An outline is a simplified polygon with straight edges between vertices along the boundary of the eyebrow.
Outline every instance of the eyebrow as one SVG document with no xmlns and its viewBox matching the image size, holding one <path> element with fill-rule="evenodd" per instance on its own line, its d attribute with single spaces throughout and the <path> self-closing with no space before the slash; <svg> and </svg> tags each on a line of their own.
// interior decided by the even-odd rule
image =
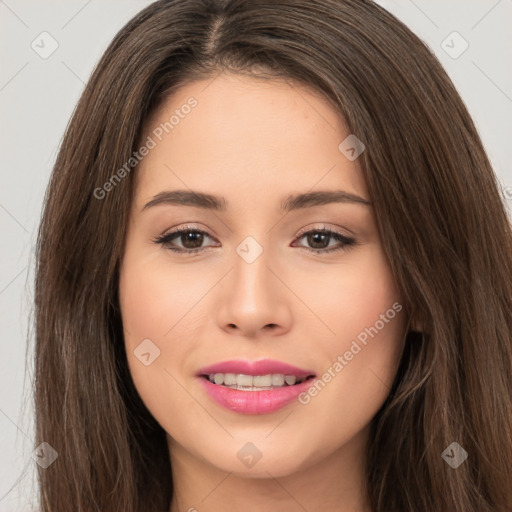
<svg viewBox="0 0 512 512">
<path fill-rule="evenodd" d="M 165 204 L 197 207 L 222 212 L 226 211 L 228 203 L 224 197 L 188 190 L 176 190 L 172 191 L 163 191 L 154 196 L 149 202 L 144 205 L 142 211 L 155 206 Z M 345 203 L 360 204 L 366 206 L 371 206 L 371 202 L 357 195 L 340 190 L 336 191 L 328 191 L 326 190 L 292 195 L 288 196 L 281 204 L 281 211 L 286 212 L 294 210 L 335 203 Z"/>
</svg>

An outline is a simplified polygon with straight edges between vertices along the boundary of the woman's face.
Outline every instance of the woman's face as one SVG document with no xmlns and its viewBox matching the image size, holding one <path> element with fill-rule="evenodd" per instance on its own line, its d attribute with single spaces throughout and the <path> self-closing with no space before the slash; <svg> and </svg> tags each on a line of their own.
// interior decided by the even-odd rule
<svg viewBox="0 0 512 512">
<path fill-rule="evenodd" d="M 170 451 L 229 472 L 259 477 L 288 475 L 340 455 L 359 460 L 367 439 L 369 422 L 384 402 L 396 372 L 406 325 L 400 299 L 378 236 L 373 210 L 356 154 L 362 149 L 350 137 L 338 116 L 324 99 L 306 88 L 224 74 L 215 79 L 189 84 L 170 97 L 150 122 L 136 177 L 137 184 L 120 276 L 120 296 L 127 355 L 133 382 L 148 409 L 168 434 Z M 179 227 L 186 231 L 172 236 Z"/>
</svg>

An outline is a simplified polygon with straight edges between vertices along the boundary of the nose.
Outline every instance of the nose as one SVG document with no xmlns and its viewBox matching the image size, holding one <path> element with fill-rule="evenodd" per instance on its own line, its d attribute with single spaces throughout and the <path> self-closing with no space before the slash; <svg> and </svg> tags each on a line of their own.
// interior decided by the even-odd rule
<svg viewBox="0 0 512 512">
<path fill-rule="evenodd" d="M 255 260 L 250 263 L 236 253 L 234 257 L 233 270 L 229 273 L 221 290 L 220 301 L 218 311 L 218 323 L 219 327 L 229 333 L 249 338 L 255 338 L 272 335 L 282 335 L 290 329 L 292 319 L 290 299 L 291 293 L 279 277 L 279 264 L 270 261 L 265 249 Z"/>
</svg>

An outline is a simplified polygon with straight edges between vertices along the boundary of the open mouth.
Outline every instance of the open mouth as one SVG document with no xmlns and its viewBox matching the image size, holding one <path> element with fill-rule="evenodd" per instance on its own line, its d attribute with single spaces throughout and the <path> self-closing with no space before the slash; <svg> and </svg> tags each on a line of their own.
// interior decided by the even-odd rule
<svg viewBox="0 0 512 512">
<path fill-rule="evenodd" d="M 252 375 L 228 373 L 214 373 L 200 376 L 204 378 L 216 385 L 232 389 L 246 391 L 260 391 L 276 389 L 298 385 L 307 380 L 315 378 L 314 374 L 303 377 L 298 377 L 294 375 L 277 374 L 257 375 Z"/>
</svg>

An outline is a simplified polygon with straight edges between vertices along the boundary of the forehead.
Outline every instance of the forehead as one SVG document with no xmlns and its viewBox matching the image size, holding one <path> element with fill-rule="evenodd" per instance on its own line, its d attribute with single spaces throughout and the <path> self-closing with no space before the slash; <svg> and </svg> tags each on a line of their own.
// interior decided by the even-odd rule
<svg viewBox="0 0 512 512">
<path fill-rule="evenodd" d="M 257 197 L 282 197 L 294 191 L 313 191 L 315 187 L 341 189 L 367 198 L 365 183 L 357 161 L 349 161 L 337 147 L 349 135 L 341 117 L 322 95 L 301 85 L 258 79 L 235 75 L 220 75 L 215 78 L 194 82 L 183 87 L 168 97 L 148 122 L 144 141 L 151 139 L 151 148 L 137 167 L 137 203 L 139 207 L 163 190 L 187 188 L 209 192 L 231 198 L 230 204 L 238 200 L 244 204 Z"/>
</svg>

